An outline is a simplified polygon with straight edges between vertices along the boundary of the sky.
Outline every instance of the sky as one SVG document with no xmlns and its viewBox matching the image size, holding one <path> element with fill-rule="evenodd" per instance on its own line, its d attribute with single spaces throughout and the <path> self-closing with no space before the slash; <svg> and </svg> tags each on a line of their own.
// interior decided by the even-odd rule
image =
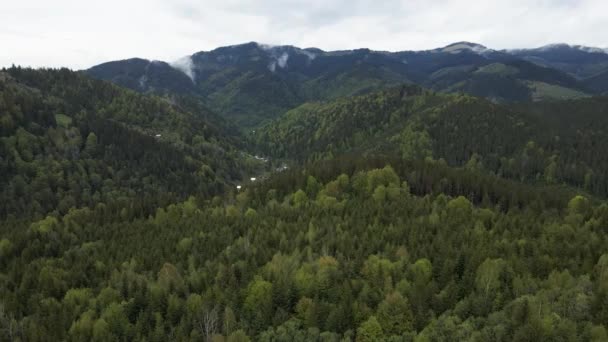
<svg viewBox="0 0 608 342">
<path fill-rule="evenodd" d="M 136 57 L 166 61 L 170 62 L 199 51 L 211 50 L 217 47 L 253 41 L 277 45 L 283 44 L 332 50 L 362 48 L 392 51 L 433 49 L 459 41 L 476 42 L 494 49 L 528 48 L 563 42 L 604 48 L 608 47 L 608 0 L 309 0 L 53 0 L 0 0 L 0 66 L 67 67 L 74 69 L 83 69 L 106 61 Z"/>
</svg>

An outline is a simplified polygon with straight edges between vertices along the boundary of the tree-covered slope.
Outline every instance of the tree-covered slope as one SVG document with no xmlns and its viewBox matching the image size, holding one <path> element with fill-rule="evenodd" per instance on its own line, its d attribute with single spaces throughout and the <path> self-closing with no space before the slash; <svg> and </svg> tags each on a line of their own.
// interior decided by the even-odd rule
<svg viewBox="0 0 608 342">
<path fill-rule="evenodd" d="M 580 79 L 584 79 L 608 70 L 608 49 L 589 47 L 577 45 L 561 44 L 555 44 L 533 49 L 519 49 L 506 52 L 539 65 L 549 66 L 568 73 Z"/>
<path fill-rule="evenodd" d="M 398 153 L 408 159 L 432 158 L 445 160 L 449 165 L 459 166 L 482 167 L 493 173 L 517 180 L 535 182 L 564 183 L 583 188 L 603 196 L 608 195 L 608 157 L 604 147 L 608 140 L 608 100 L 602 97 L 525 105 L 502 105 L 464 95 L 449 95 L 427 91 L 417 87 L 405 86 L 353 98 L 344 98 L 333 101 L 308 103 L 288 112 L 281 118 L 257 131 L 257 139 L 262 149 L 271 155 L 294 160 L 307 160 L 332 157 L 345 153 L 355 153 L 366 155 Z"/>
<path fill-rule="evenodd" d="M 128 222 L 99 208 L 75 210 L 62 217 L 48 217 L 24 228 L 15 222 L 2 222 L 3 237 L 0 241 L 0 339 L 8 341 L 89 340 L 180 341 L 498 341 L 606 341 L 608 256 L 608 209 L 581 196 L 564 197 L 562 193 L 501 180 L 468 170 L 454 170 L 436 163 L 406 164 L 374 168 L 381 160 L 367 163 L 359 157 L 353 165 L 346 160 L 287 172 L 258 187 L 201 204 L 191 200 L 159 210 L 152 216 Z M 440 175 L 447 195 L 423 190 L 430 178 Z M 485 184 L 483 203 L 466 198 L 479 184 Z"/>
<path fill-rule="evenodd" d="M 583 81 L 588 88 L 593 90 L 599 93 L 603 93 L 604 94 L 608 93 L 608 66 L 607 70 L 603 72 L 588 78 Z"/>
<path fill-rule="evenodd" d="M 194 88 L 193 82 L 187 75 L 164 62 L 158 61 L 153 61 L 137 58 L 127 60 L 108 62 L 93 67 L 87 70 L 87 74 L 95 78 L 110 81 L 124 87 L 143 92 L 148 92 L 160 94 L 168 93 L 183 94 L 187 94 L 193 92 Z"/>
<path fill-rule="evenodd" d="M 246 169 L 236 146 L 243 144 L 237 132 L 230 132 L 213 113 L 202 111 L 187 111 L 196 107 L 189 104 L 177 105 L 160 98 L 146 96 L 66 70 L 37 70 L 14 68 L 0 72 L 0 216 L 34 217 L 54 211 L 64 214 L 74 207 L 105 205 L 111 206 L 111 210 L 124 210 L 126 217 L 145 212 L 188 196 L 218 193 L 225 183 L 242 178 Z"/>
</svg>

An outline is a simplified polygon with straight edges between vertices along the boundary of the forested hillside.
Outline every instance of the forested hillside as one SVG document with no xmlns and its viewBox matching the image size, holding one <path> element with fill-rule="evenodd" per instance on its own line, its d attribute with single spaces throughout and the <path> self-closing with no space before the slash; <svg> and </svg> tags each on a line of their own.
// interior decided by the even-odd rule
<svg viewBox="0 0 608 342">
<path fill-rule="evenodd" d="M 398 162 L 392 167 L 376 167 L 390 161 L 357 159 L 310 165 L 305 169 L 284 172 L 257 187 L 197 204 L 193 199 L 158 210 L 153 216 L 128 221 L 101 208 L 73 210 L 66 215 L 46 218 L 25 227 L 14 221 L 3 222 L 0 265 L 3 270 L 0 280 L 0 336 L 7 341 L 114 341 L 118 340 L 159 341 L 176 340 L 241 341 L 606 341 L 608 287 L 608 207 L 574 194 L 501 180 L 474 170 L 455 170 L 435 162 Z M 482 201 L 473 194 L 482 190 Z"/>
<path fill-rule="evenodd" d="M 191 195 L 209 196 L 220 192 L 226 183 L 246 177 L 253 164 L 245 162 L 236 146 L 243 146 L 239 132 L 225 127 L 221 118 L 201 108 L 192 112 L 185 110 L 197 105 L 185 103 L 181 106 L 166 99 L 145 96 L 66 70 L 37 70 L 14 68 L 0 72 L 0 179 L 0 217 L 40 217 L 52 211 L 64 215 L 72 208 L 90 207 L 105 205 L 111 211 L 122 211 L 126 219 L 149 212 Z"/>
<path fill-rule="evenodd" d="M 262 149 L 271 155 L 296 160 L 311 160 L 336 156 L 345 153 L 368 155 L 399 153 L 404 159 L 442 158 L 449 165 L 485 170 L 500 176 L 525 182 L 563 183 L 582 188 L 604 197 L 608 194 L 608 156 L 605 147 L 608 142 L 608 99 L 603 97 L 557 102 L 515 105 L 502 105 L 465 95 L 449 95 L 427 91 L 415 86 L 406 86 L 352 98 L 343 98 L 335 101 L 308 103 L 288 112 L 280 119 L 257 131 L 257 138 Z"/>
<path fill-rule="evenodd" d="M 37 70 L 14 67 L 0 71 L 0 341 L 194 341 L 217 342 L 276 341 L 371 342 L 608 341 L 608 97 L 585 97 L 580 79 L 525 61 L 515 61 L 507 54 L 464 43 L 422 53 L 382 53 L 365 50 L 334 52 L 288 47 L 267 47 L 252 43 L 195 55 L 198 78 L 178 73 L 168 64 L 138 60 L 107 64 L 95 70 L 99 77 L 138 90 L 134 91 L 69 70 Z M 553 101 L 512 103 L 494 94 L 518 94 L 542 101 L 549 92 Z M 406 74 L 418 83 L 433 82 L 433 90 L 401 82 Z M 486 98 L 476 98 L 463 92 L 482 92 Z"/>
<path fill-rule="evenodd" d="M 588 88 L 604 94 L 608 93 L 608 70 L 604 72 L 593 76 L 585 80 L 586 85 Z"/>
<path fill-rule="evenodd" d="M 533 49 L 520 49 L 508 51 L 509 53 L 539 65 L 553 67 L 566 72 L 580 79 L 585 79 L 606 71 L 608 71 L 608 50 L 606 49 L 576 45 L 562 44 L 553 44 Z"/>
</svg>

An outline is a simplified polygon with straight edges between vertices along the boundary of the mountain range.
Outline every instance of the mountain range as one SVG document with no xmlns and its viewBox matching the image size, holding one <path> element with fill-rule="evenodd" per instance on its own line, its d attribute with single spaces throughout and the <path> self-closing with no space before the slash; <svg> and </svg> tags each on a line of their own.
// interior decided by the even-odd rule
<svg viewBox="0 0 608 342">
<path fill-rule="evenodd" d="M 519 102 L 578 98 L 608 92 L 608 53 L 604 49 L 558 44 L 534 49 L 494 50 L 475 43 L 459 42 L 435 50 L 390 52 L 365 49 L 338 51 L 325 51 L 315 48 L 300 48 L 292 46 L 273 46 L 253 42 L 244 44 L 217 48 L 211 51 L 201 51 L 171 63 L 136 58 L 100 64 L 84 71 L 93 77 L 114 82 L 120 85 L 145 93 L 188 95 L 198 97 L 209 107 L 245 128 L 253 128 L 271 120 L 288 110 L 308 101 L 326 100 L 346 96 L 358 95 L 393 85 L 414 83 L 439 92 L 462 92 L 490 99 L 494 102 Z"/>
</svg>

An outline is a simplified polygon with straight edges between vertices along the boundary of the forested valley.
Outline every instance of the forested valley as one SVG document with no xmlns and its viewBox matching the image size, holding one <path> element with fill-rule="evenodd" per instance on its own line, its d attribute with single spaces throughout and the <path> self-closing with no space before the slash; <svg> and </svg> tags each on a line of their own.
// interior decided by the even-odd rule
<svg viewBox="0 0 608 342">
<path fill-rule="evenodd" d="M 608 341 L 608 133 L 608 99 L 602 96 L 553 102 L 499 104 L 469 95 L 437 93 L 414 85 L 395 86 L 363 95 L 304 103 L 254 130 L 243 130 L 186 94 L 142 94 L 68 70 L 36 70 L 16 67 L 0 71 L 0 341 L 404 341 Z"/>
</svg>

